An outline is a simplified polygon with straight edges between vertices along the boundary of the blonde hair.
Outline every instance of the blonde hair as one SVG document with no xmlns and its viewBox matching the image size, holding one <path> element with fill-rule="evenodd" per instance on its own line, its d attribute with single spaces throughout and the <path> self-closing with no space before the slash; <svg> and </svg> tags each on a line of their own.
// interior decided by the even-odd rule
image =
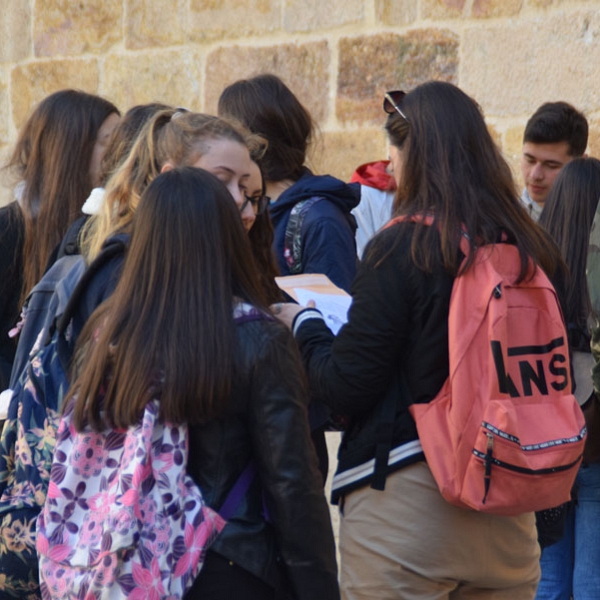
<svg viewBox="0 0 600 600">
<path fill-rule="evenodd" d="M 81 246 L 83 254 L 87 261 L 92 261 L 98 254 L 105 240 L 116 233 L 129 232 L 132 220 L 143 192 L 160 173 L 161 169 L 167 162 L 176 167 L 191 166 L 208 151 L 207 141 L 215 139 L 229 139 L 250 148 L 255 144 L 246 132 L 233 122 L 211 115 L 188 112 L 183 109 L 168 109 L 157 113 L 146 124 L 132 148 L 130 153 L 122 165 L 107 183 L 105 199 L 101 212 L 89 220 L 82 234 Z"/>
</svg>

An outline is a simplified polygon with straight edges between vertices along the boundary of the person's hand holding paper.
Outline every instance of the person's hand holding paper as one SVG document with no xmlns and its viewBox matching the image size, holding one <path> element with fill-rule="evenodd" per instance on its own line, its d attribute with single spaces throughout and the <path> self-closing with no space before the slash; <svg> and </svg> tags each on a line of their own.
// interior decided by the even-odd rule
<svg viewBox="0 0 600 600">
<path fill-rule="evenodd" d="M 291 303 L 278 303 L 272 307 L 275 315 L 291 329 L 294 320 L 298 313 L 308 307 L 314 307 L 322 312 L 325 322 L 335 335 L 347 320 L 347 314 L 352 298 L 344 291 L 333 284 L 324 274 L 304 274 L 293 276 L 277 277 L 276 281 L 279 287 L 289 295 L 298 301 L 299 305 Z"/>
</svg>

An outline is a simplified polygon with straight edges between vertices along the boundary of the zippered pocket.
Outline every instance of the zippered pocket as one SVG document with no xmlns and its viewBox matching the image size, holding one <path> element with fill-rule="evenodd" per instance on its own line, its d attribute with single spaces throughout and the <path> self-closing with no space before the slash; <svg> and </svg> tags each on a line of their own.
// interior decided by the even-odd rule
<svg viewBox="0 0 600 600">
<path fill-rule="evenodd" d="M 565 396 L 558 398 L 536 398 L 526 403 L 516 404 L 514 400 L 493 400 L 488 404 L 472 449 L 472 454 L 465 472 L 461 500 L 473 508 L 497 513 L 496 506 L 501 510 L 500 514 L 512 515 L 556 506 L 570 499 L 570 491 L 581 460 L 586 433 L 583 417 L 573 396 Z"/>
</svg>

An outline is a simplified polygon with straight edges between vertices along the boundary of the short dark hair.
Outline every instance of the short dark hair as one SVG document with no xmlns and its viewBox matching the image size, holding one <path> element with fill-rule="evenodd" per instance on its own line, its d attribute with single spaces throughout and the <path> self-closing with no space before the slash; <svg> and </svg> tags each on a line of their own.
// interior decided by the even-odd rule
<svg viewBox="0 0 600 600">
<path fill-rule="evenodd" d="M 569 155 L 576 157 L 582 156 L 587 146 L 588 136 L 588 123 L 586 117 L 579 111 L 571 105 L 565 102 L 549 102 L 540 106 L 530 118 L 526 125 L 523 141 L 525 143 L 546 144 L 550 143 L 567 142 L 569 146 Z"/>
<path fill-rule="evenodd" d="M 260 164 L 267 181 L 280 181 L 284 179 L 298 180 L 302 175 L 308 147 L 314 134 L 314 124 L 309 112 L 280 78 L 272 74 L 262 74 L 247 80 L 240 80 L 225 88 L 219 99 L 218 112 L 219 116 L 234 117 L 253 133 L 263 137 L 269 142 Z"/>
</svg>

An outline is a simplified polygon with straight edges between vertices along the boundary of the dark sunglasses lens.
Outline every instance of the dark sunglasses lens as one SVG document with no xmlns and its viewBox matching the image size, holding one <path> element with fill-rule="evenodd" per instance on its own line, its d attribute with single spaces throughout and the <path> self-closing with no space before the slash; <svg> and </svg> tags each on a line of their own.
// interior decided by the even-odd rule
<svg viewBox="0 0 600 600">
<path fill-rule="evenodd" d="M 401 102 L 405 96 L 405 92 L 399 90 L 397 91 L 393 91 L 387 92 L 384 98 L 383 109 L 388 114 L 392 114 L 396 111 L 395 107 L 400 105 Z"/>
</svg>

